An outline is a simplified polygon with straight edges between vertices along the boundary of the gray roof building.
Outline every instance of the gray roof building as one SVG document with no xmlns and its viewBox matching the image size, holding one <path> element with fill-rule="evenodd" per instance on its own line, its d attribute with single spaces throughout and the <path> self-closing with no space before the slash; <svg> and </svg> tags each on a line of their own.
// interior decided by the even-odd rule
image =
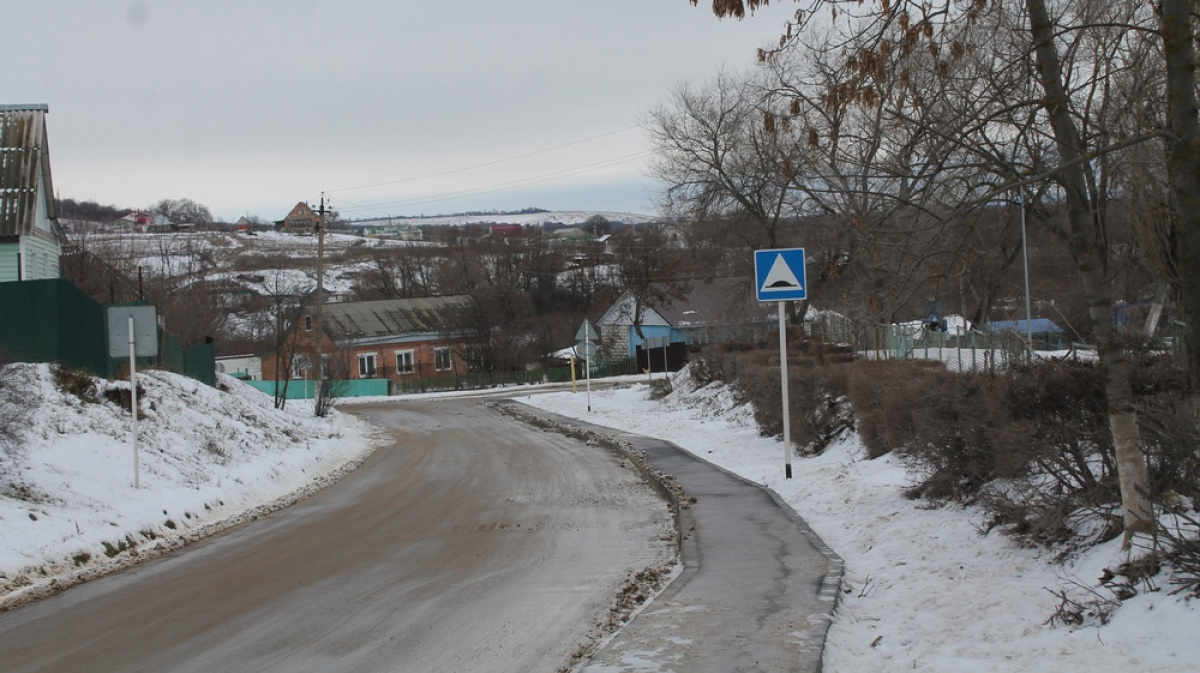
<svg viewBox="0 0 1200 673">
<path fill-rule="evenodd" d="M 447 313 L 467 305 L 468 298 L 464 295 L 333 303 L 324 305 L 322 309 L 322 331 L 337 342 L 349 342 L 360 344 L 375 342 L 393 342 L 399 337 L 417 338 L 437 334 L 445 328 Z"/>
<path fill-rule="evenodd" d="M 45 118 L 49 107 L 44 104 L 26 105 L 0 105 L 0 282 L 58 277 L 63 233 L 56 219 Z"/>
</svg>

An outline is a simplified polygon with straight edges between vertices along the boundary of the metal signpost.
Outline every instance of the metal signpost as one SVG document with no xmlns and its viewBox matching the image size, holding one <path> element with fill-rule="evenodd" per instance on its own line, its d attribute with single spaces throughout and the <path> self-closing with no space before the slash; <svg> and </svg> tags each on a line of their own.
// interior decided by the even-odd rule
<svg viewBox="0 0 1200 673">
<path fill-rule="evenodd" d="M 785 478 L 792 479 L 792 459 L 788 387 L 785 306 L 787 301 L 807 299 L 804 248 L 799 248 L 758 250 L 754 252 L 756 299 L 761 302 L 778 302 L 778 314 L 783 421 L 783 437 L 785 464 Z"/>
<path fill-rule="evenodd" d="M 140 488 L 138 409 L 136 370 L 135 357 L 153 357 L 158 355 L 157 324 L 156 308 L 152 306 L 123 306 L 107 308 L 109 357 L 122 357 L 122 346 L 126 346 L 129 359 L 131 392 L 132 428 L 132 436 L 134 463 L 134 488 Z"/>
<path fill-rule="evenodd" d="M 586 384 L 587 392 L 587 411 L 591 412 L 590 395 L 590 379 L 591 361 L 596 355 L 597 351 L 597 347 L 594 341 L 595 334 L 595 329 L 591 326 L 589 321 L 585 319 L 584 323 L 577 332 L 576 337 L 577 342 L 576 349 L 576 353 L 585 359 Z"/>
</svg>

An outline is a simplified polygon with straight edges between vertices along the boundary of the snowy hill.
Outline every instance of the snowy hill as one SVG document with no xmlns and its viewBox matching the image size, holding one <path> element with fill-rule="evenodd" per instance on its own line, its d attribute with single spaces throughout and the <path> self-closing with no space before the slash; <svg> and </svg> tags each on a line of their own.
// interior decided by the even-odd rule
<svg viewBox="0 0 1200 673">
<path fill-rule="evenodd" d="M 579 225 L 598 215 L 612 222 L 621 222 L 627 224 L 638 224 L 656 221 L 657 217 L 653 215 L 621 212 L 583 211 L 547 211 L 531 213 L 489 213 L 397 218 L 390 221 L 417 226 L 461 226 L 469 224 L 487 224 L 500 223 L 543 226 L 548 225 L 561 225 L 574 226 Z M 359 225 L 366 222 L 355 221 L 351 224 Z"/>
</svg>

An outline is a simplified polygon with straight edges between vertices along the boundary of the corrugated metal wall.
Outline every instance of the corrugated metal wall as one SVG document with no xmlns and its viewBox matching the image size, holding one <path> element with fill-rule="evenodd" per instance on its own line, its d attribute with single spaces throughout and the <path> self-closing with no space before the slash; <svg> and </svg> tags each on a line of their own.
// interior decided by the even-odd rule
<svg viewBox="0 0 1200 673">
<path fill-rule="evenodd" d="M 28 235 L 32 233 L 37 207 L 37 188 L 40 171 L 39 161 L 44 137 L 43 128 L 45 109 L 0 109 L 0 235 Z"/>
<path fill-rule="evenodd" d="M 109 376 L 104 308 L 69 282 L 60 278 L 34 281 L 0 283 L 0 345 L 9 359 L 38 362 L 60 362 L 73 368 L 84 369 L 98 376 Z"/>
</svg>

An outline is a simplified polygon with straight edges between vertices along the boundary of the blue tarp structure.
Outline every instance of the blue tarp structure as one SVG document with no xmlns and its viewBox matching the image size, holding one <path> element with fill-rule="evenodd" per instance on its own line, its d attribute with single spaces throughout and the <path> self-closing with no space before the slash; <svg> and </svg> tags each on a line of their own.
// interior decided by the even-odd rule
<svg viewBox="0 0 1200 673">
<path fill-rule="evenodd" d="M 1024 337 L 1032 332 L 1033 339 L 1035 348 L 1040 346 L 1052 350 L 1062 348 L 1064 343 L 1063 336 L 1065 331 L 1049 319 L 1043 318 L 1028 320 L 1010 320 L 989 322 L 987 326 L 989 331 L 1013 331 Z"/>
</svg>

